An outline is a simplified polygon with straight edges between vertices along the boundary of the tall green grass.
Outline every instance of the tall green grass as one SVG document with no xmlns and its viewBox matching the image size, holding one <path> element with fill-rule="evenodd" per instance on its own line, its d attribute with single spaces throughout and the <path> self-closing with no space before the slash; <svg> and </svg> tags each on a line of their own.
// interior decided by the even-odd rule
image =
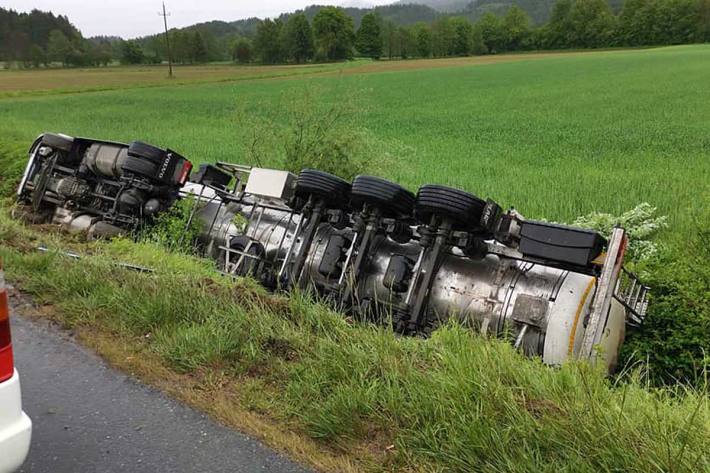
<svg viewBox="0 0 710 473">
<path fill-rule="evenodd" d="M 140 339 L 174 371 L 190 373 L 214 369 L 258 390 L 256 408 L 267 411 L 270 417 L 339 451 L 390 452 L 359 459 L 367 470 L 479 471 L 710 471 L 710 401 L 704 393 L 687 388 L 647 389 L 637 375 L 616 384 L 584 364 L 569 364 L 557 369 L 524 358 L 504 342 L 485 340 L 461 327 L 450 325 L 438 331 L 428 340 L 398 337 L 388 329 L 348 323 L 343 317 L 299 294 L 287 298 L 268 294 L 248 280 L 232 281 L 215 273 L 198 260 L 167 253 L 149 245 L 132 246 L 122 242 L 94 244 L 92 256 L 76 262 L 56 253 L 38 254 L 19 245 L 34 233 L 3 214 L 0 220 L 0 255 L 5 261 L 9 279 L 40 300 L 55 304 L 60 322 L 69 327 L 100 327 L 124 338 Z M 134 273 L 114 265 L 117 259 L 155 267 L 152 274 Z"/>
<path fill-rule="evenodd" d="M 699 45 L 620 52 L 602 52 L 487 65 L 328 77 L 193 85 L 0 100 L 0 133 L 29 140 L 43 130 L 56 130 L 73 134 L 121 140 L 142 139 L 179 150 L 195 161 L 248 161 L 251 121 L 266 117 L 278 120 L 294 97 L 311 87 L 324 105 L 355 94 L 359 99 L 361 128 L 366 128 L 389 159 L 379 172 L 414 189 L 422 183 L 451 184 L 516 207 L 526 215 L 566 222 L 596 210 L 618 214 L 642 202 L 649 202 L 670 218 L 669 237 L 682 237 L 696 211 L 710 202 L 710 109 L 705 105 L 710 98 L 710 46 Z M 274 156 L 261 164 L 276 165 Z"/>
</svg>

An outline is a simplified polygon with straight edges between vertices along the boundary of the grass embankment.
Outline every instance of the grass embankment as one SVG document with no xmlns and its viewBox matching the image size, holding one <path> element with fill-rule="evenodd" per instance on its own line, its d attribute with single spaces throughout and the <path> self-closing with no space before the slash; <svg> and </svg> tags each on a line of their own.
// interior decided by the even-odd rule
<svg viewBox="0 0 710 473">
<path fill-rule="evenodd" d="M 710 403 L 704 395 L 686 390 L 646 390 L 637 380 L 615 386 L 587 366 L 572 364 L 556 370 L 523 358 L 504 342 L 486 341 L 461 328 L 452 326 L 439 331 L 429 340 L 396 337 L 389 329 L 352 325 L 338 315 L 299 296 L 288 298 L 268 294 L 247 281 L 233 282 L 214 273 L 205 262 L 163 253 L 159 248 L 125 242 L 89 245 L 91 256 L 77 262 L 55 254 L 38 254 L 32 248 L 34 242 L 51 240 L 51 236 L 35 233 L 3 215 L 0 230 L 8 278 L 40 302 L 52 305 L 51 316 L 62 325 L 82 331 L 99 348 L 115 353 L 117 343 L 123 355 L 138 357 L 134 362 L 139 374 L 144 353 L 151 372 L 158 367 L 174 375 L 188 373 L 203 383 L 208 397 L 187 396 L 187 400 L 224 419 L 230 409 L 253 412 L 264 421 L 315 440 L 330 453 L 318 452 L 310 443 L 300 447 L 287 434 L 275 437 L 275 444 L 329 470 L 351 463 L 356 470 L 392 469 L 470 471 L 703 471 L 709 469 Z M 115 267 L 117 259 L 155 268 L 154 274 L 142 274 Z M 185 390 L 195 390 L 195 382 L 187 382 Z M 239 418 L 225 418 L 241 426 Z"/>
<path fill-rule="evenodd" d="M 485 340 L 457 326 L 446 327 L 427 340 L 397 337 L 388 329 L 350 323 L 340 315 L 297 294 L 288 298 L 267 293 L 248 280 L 233 281 L 216 273 L 208 261 L 172 254 L 154 246 L 121 241 L 88 244 L 69 240 L 46 229 L 33 229 L 9 218 L 5 207 L 0 214 L 0 257 L 4 258 L 8 279 L 44 306 L 42 314 L 77 332 L 111 361 L 224 421 L 252 432 L 300 459 L 327 471 L 637 471 L 709 471 L 710 401 L 705 394 L 685 388 L 647 389 L 636 376 L 616 385 L 582 363 L 554 369 L 524 358 L 504 342 Z M 64 246 L 88 255 L 78 262 L 54 252 L 39 254 L 34 248 L 41 243 L 53 248 Z M 136 273 L 114 265 L 119 260 L 153 268 L 153 273 Z"/>
</svg>

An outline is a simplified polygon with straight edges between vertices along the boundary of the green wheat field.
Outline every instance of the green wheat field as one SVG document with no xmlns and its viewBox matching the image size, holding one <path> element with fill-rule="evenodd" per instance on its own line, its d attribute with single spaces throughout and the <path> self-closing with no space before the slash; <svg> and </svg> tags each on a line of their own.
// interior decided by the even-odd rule
<svg viewBox="0 0 710 473">
<path fill-rule="evenodd" d="M 228 161 L 250 164 L 248 150 L 252 119 L 260 117 L 278 121 L 280 112 L 295 97 L 308 93 L 324 104 L 349 96 L 358 108 L 357 122 L 373 143 L 372 172 L 396 180 L 414 190 L 423 183 L 444 183 L 514 206 L 528 217 L 567 221 L 592 211 L 619 213 L 647 201 L 669 216 L 670 227 L 665 236 L 682 235 L 689 225 L 697 225 L 694 215 L 710 203 L 710 46 L 701 45 L 639 50 L 518 56 L 513 60 L 487 64 L 461 61 L 444 67 L 426 67 L 435 61 L 410 61 L 411 67 L 394 68 L 384 62 L 369 68 L 345 67 L 327 74 L 304 74 L 303 67 L 281 72 L 279 77 L 244 79 L 245 73 L 234 67 L 236 80 L 230 83 L 228 72 L 220 76 L 221 81 L 132 88 L 130 81 L 116 90 L 51 94 L 51 80 L 44 81 L 47 95 L 8 97 L 0 100 L 0 136 L 28 142 L 42 131 L 57 131 L 75 135 L 126 141 L 139 139 L 174 148 L 195 162 Z M 267 157 L 262 165 L 279 166 L 278 160 Z M 21 79 L 0 72 L 0 81 Z M 190 79 L 199 80 L 199 70 L 190 69 Z M 116 74 L 128 75 L 124 68 L 116 68 Z"/>
</svg>

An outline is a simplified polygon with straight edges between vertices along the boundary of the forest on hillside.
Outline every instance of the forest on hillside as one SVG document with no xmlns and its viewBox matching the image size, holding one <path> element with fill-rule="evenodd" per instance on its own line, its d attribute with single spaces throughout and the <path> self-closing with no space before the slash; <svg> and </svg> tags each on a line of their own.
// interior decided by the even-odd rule
<svg viewBox="0 0 710 473">
<path fill-rule="evenodd" d="M 0 8 L 0 60 L 8 64 L 16 63 L 25 67 L 47 65 L 53 62 L 74 66 L 85 65 L 107 65 L 118 55 L 112 45 L 116 38 L 95 39 L 90 41 L 84 38 L 81 33 L 66 16 L 34 10 L 28 13 L 19 13 L 15 11 Z"/>
<path fill-rule="evenodd" d="M 334 7 L 320 8 L 311 16 L 307 10 L 273 20 L 268 19 L 256 22 L 254 34 L 218 38 L 199 28 L 174 32 L 170 40 L 174 47 L 174 59 L 183 63 L 199 62 L 195 51 L 209 58 L 221 57 L 244 63 L 256 62 L 265 64 L 339 61 L 355 57 L 388 58 L 420 58 L 493 54 L 524 50 L 550 50 L 683 44 L 710 41 L 710 0 L 627 0 L 617 11 L 606 0 L 556 0 L 551 9 L 549 21 L 538 26 L 521 6 L 514 5 L 501 12 L 488 11 L 473 21 L 466 15 L 437 15 L 431 21 L 399 24 L 374 10 L 357 19 L 347 14 L 347 10 Z M 141 46 L 151 54 L 165 58 L 165 41 L 159 36 L 142 39 Z"/>
<path fill-rule="evenodd" d="M 368 9 L 314 6 L 274 19 L 261 20 L 254 18 L 231 23 L 216 21 L 170 30 L 171 59 L 182 65 L 221 61 L 268 64 L 339 61 L 355 57 L 388 58 L 442 57 L 500 53 L 508 51 L 667 45 L 710 41 L 710 0 L 624 0 L 548 0 L 477 0 L 455 14 L 438 12 L 427 5 L 396 4 Z M 60 64 L 64 66 L 97 66 L 119 61 L 126 64 L 161 63 L 168 59 L 166 36 L 161 34 L 126 41 L 120 38 L 100 37 L 85 39 L 66 17 L 38 11 L 20 13 L 0 8 L 0 60 L 8 67 L 39 67 Z"/>
</svg>

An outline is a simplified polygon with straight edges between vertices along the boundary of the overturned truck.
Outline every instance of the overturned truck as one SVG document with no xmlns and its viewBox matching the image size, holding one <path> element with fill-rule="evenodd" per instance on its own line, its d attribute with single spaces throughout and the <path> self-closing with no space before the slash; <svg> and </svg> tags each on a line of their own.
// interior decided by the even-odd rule
<svg viewBox="0 0 710 473">
<path fill-rule="evenodd" d="M 108 237 L 134 231 L 151 217 L 170 208 L 179 196 L 179 190 L 186 182 L 192 168 L 190 161 L 171 150 L 165 150 L 137 141 L 128 144 L 71 137 L 64 135 L 45 133 L 35 140 L 30 149 L 28 162 L 17 192 L 19 202 L 25 204 L 24 213 L 35 221 L 55 223 L 72 232 L 85 232 L 92 237 Z"/>
<path fill-rule="evenodd" d="M 628 237 L 622 228 L 616 228 L 608 240 L 594 231 L 526 219 L 513 209 L 504 211 L 498 204 L 463 191 L 439 185 L 423 185 L 415 194 L 395 183 L 373 176 L 358 176 L 351 182 L 318 170 L 304 169 L 297 176 L 289 172 L 223 163 L 204 165 L 188 180 L 191 164 L 177 153 L 137 142 L 130 145 L 44 134 L 33 144 L 27 169 L 17 194 L 20 202 L 66 228 L 105 237 L 131 229 L 170 206 L 177 198 L 191 198 L 193 211 L 189 219 L 200 221 L 199 245 L 205 255 L 216 260 L 220 269 L 229 275 L 250 276 L 274 290 L 309 290 L 355 318 L 391 325 L 399 334 L 427 335 L 451 317 L 487 335 L 509 338 L 516 348 L 553 366 L 573 358 L 592 359 L 613 371 L 627 326 L 641 325 L 646 311 L 648 288 L 622 266 Z"/>
</svg>

